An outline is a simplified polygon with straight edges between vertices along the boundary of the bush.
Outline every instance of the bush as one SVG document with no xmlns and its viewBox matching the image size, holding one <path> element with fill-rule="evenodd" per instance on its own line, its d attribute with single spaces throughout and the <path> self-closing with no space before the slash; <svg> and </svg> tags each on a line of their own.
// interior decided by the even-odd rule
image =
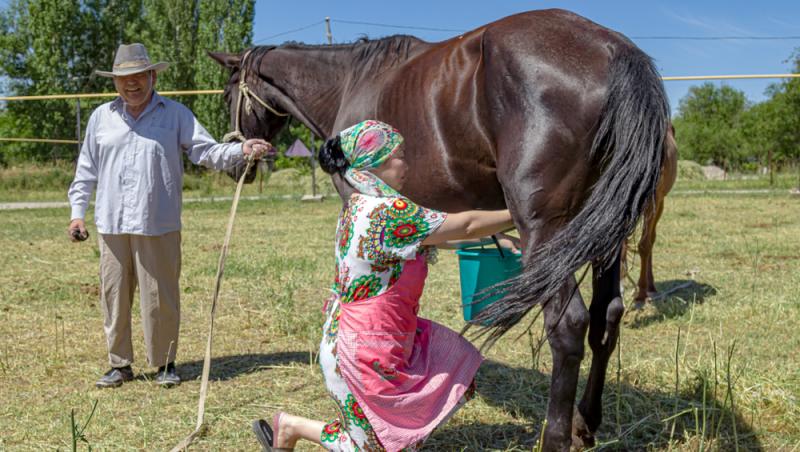
<svg viewBox="0 0 800 452">
<path fill-rule="evenodd" d="M 66 191 L 74 177 L 74 168 L 71 164 L 63 163 L 52 165 L 36 165 L 17 166 L 6 168 L 0 172 L 0 190 L 6 191 L 17 190 L 23 191 L 42 190 L 62 190 Z"/>
<path fill-rule="evenodd" d="M 677 169 L 678 173 L 677 177 L 681 180 L 705 180 L 705 174 L 701 165 L 693 161 L 689 160 L 679 160 Z"/>
<path fill-rule="evenodd" d="M 311 178 L 310 171 L 306 172 L 296 169 L 289 168 L 276 171 L 271 175 L 268 186 L 273 189 L 282 190 L 286 192 L 307 194 L 311 192 Z M 318 192 L 323 194 L 330 195 L 337 194 L 330 176 L 322 171 L 318 167 L 315 172 Z"/>
<path fill-rule="evenodd" d="M 310 182 L 306 183 L 305 179 L 301 171 L 295 168 L 289 168 L 285 169 L 281 169 L 273 173 L 270 178 L 269 184 L 274 186 L 295 189 L 305 188 L 310 186 Z M 310 180 L 310 173 L 309 178 Z"/>
</svg>

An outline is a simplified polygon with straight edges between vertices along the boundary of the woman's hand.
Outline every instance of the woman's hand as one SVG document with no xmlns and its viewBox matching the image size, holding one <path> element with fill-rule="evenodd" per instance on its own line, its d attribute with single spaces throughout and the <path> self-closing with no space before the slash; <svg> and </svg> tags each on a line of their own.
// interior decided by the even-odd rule
<svg viewBox="0 0 800 452">
<path fill-rule="evenodd" d="M 515 227 L 509 210 L 470 210 L 448 214 L 444 222 L 431 234 L 423 241 L 423 245 L 439 245 L 446 242 L 472 240 L 484 238 L 500 231 L 505 231 Z"/>
<path fill-rule="evenodd" d="M 500 247 L 510 250 L 513 254 L 522 255 L 521 247 L 521 243 L 519 238 L 503 233 L 499 233 L 494 235 L 495 236 Z"/>
</svg>

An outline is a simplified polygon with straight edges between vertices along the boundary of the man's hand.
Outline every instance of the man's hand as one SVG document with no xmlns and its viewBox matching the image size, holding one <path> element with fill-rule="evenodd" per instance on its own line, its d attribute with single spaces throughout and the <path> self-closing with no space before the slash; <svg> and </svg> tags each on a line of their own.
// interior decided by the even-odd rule
<svg viewBox="0 0 800 452">
<path fill-rule="evenodd" d="M 258 160 L 265 156 L 273 156 L 278 153 L 275 148 L 269 143 L 262 139 L 248 139 L 243 144 L 243 153 L 246 158 L 251 158 L 254 160 Z"/>
<path fill-rule="evenodd" d="M 85 227 L 84 220 L 80 219 L 73 219 L 70 223 L 67 233 L 71 241 L 75 242 L 84 241 L 89 237 L 89 234 Z"/>
</svg>

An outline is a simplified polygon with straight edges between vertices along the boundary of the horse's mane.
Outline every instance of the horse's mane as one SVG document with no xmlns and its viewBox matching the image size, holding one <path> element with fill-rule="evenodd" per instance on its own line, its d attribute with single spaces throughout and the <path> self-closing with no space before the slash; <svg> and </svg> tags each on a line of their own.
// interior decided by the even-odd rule
<svg viewBox="0 0 800 452">
<path fill-rule="evenodd" d="M 369 39 L 365 36 L 354 42 L 328 45 L 324 44 L 314 45 L 290 41 L 278 46 L 278 48 L 290 50 L 349 51 L 352 56 L 351 64 L 367 70 L 390 67 L 400 63 L 412 56 L 415 46 L 426 42 L 416 37 L 407 35 L 394 35 L 377 39 Z M 260 58 L 266 52 L 275 48 L 275 46 L 258 46 L 253 48 L 253 56 Z"/>
<path fill-rule="evenodd" d="M 407 60 L 412 54 L 412 50 L 416 45 L 425 42 L 418 38 L 408 35 L 394 35 L 387 37 L 374 40 L 370 40 L 364 37 L 351 46 L 353 46 L 354 59 L 353 63 L 363 67 L 391 65 Z"/>
</svg>

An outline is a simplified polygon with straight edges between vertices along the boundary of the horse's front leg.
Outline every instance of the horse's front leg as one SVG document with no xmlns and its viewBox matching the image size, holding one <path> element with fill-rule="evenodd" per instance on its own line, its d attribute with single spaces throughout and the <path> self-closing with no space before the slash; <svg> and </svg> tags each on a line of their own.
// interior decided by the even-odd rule
<svg viewBox="0 0 800 452">
<path fill-rule="evenodd" d="M 594 434 L 602 420 L 602 396 L 606 375 L 608 362 L 615 347 L 619 333 L 620 321 L 624 312 L 624 307 L 619 287 L 619 273 L 620 269 L 619 256 L 608 270 L 602 271 L 597 265 L 593 266 L 593 295 L 589 311 L 590 319 L 588 340 L 592 353 L 592 361 L 590 373 L 584 393 L 576 411 L 573 428 L 574 440 L 575 447 L 590 446 L 594 445 Z"/>
<path fill-rule="evenodd" d="M 550 300 L 544 307 L 544 319 L 553 362 L 550 391 L 543 447 L 547 451 L 569 451 L 571 444 L 572 418 L 580 367 L 584 354 L 584 340 L 590 318 L 577 286 L 576 278 L 572 277 L 563 287 L 558 299 Z"/>
</svg>

